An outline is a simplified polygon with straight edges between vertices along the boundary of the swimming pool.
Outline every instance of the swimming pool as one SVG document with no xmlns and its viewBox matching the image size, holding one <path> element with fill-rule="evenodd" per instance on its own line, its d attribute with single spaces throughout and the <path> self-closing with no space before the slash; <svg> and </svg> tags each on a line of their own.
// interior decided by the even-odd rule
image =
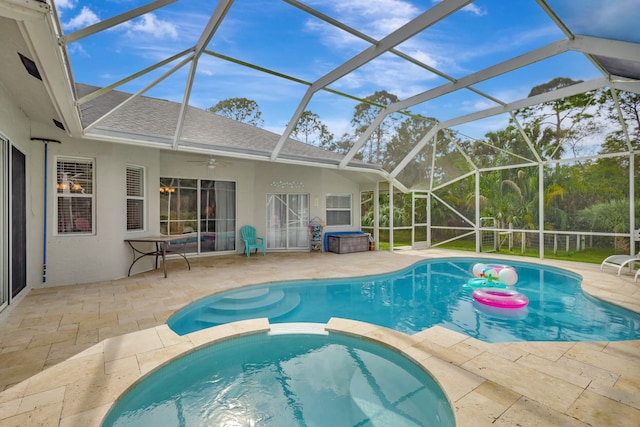
<svg viewBox="0 0 640 427">
<path fill-rule="evenodd" d="M 267 317 L 271 323 L 294 322 L 326 323 L 332 316 L 358 320 L 394 329 L 411 335 L 432 326 L 439 325 L 488 342 L 533 341 L 611 341 L 640 339 L 640 314 L 591 297 L 581 290 L 581 276 L 562 269 L 523 262 L 509 262 L 517 271 L 518 279 L 514 287 L 529 298 L 529 305 L 523 309 L 501 309 L 485 306 L 474 301 L 471 290 L 463 286 L 473 275 L 473 265 L 478 262 L 491 263 L 504 263 L 497 260 L 473 258 L 450 258 L 421 261 L 408 268 L 389 274 L 356 278 L 300 281 L 265 284 L 214 295 L 195 302 L 174 314 L 169 320 L 168 326 L 180 335 L 211 326 L 249 318 Z"/>
<path fill-rule="evenodd" d="M 443 391 L 428 373 L 397 352 L 378 344 L 338 334 L 292 334 L 276 335 L 258 334 L 231 339 L 203 348 L 180 358 L 150 375 L 119 400 L 106 417 L 103 426 L 271 426 L 382 426 L 407 427 L 430 426 L 455 427 L 453 411 Z"/>
</svg>

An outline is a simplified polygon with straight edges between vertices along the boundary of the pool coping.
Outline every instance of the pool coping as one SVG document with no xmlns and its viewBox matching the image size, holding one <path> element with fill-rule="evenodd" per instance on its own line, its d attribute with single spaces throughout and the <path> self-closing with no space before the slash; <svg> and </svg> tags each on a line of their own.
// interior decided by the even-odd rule
<svg viewBox="0 0 640 427">
<path fill-rule="evenodd" d="M 214 330 L 219 327 L 210 328 L 208 334 L 198 334 L 198 337 L 190 337 L 191 333 L 183 336 L 194 346 L 178 354 L 163 351 L 163 356 L 157 357 L 160 353 L 156 352 L 154 364 L 145 366 L 146 371 L 129 383 L 120 384 L 123 388 L 118 398 L 114 400 L 100 420 L 99 426 L 122 397 L 150 375 L 174 361 L 206 347 L 218 344 L 227 340 L 256 334 L 285 335 L 316 334 L 338 334 L 368 341 L 392 350 L 403 356 L 425 371 L 443 391 L 455 420 L 455 414 L 453 402 L 449 399 L 446 387 L 453 385 L 445 379 L 453 377 L 454 367 L 446 367 L 439 369 L 437 375 L 431 372 L 424 361 L 432 356 L 424 348 L 418 345 L 425 339 L 411 337 L 407 340 L 403 339 L 406 335 L 396 331 L 363 322 L 339 318 L 333 318 L 325 324 L 313 323 L 284 323 L 270 324 L 267 318 L 262 318 L 235 322 L 223 325 L 230 327 L 223 330 Z M 156 330 L 157 333 L 169 334 L 174 331 Z M 82 422 L 88 421 L 84 418 Z"/>
<path fill-rule="evenodd" d="M 56 365 L 41 372 L 3 393 L 5 400 L 8 394 L 26 397 L 21 399 L 19 412 L 25 412 L 60 401 L 59 426 L 100 426 L 111 409 L 123 395 L 152 373 L 176 359 L 205 347 L 230 339 L 253 334 L 273 332 L 280 334 L 318 333 L 319 327 L 329 333 L 338 333 L 375 342 L 400 353 L 425 370 L 443 390 L 453 411 L 454 402 L 449 398 L 450 394 L 457 395 L 450 379 L 460 375 L 459 368 L 445 364 L 434 369 L 434 365 L 424 362 L 433 356 L 427 350 L 421 333 L 410 336 L 387 328 L 348 319 L 332 318 L 326 325 L 300 323 L 271 325 L 266 317 L 235 322 L 210 328 L 180 336 L 164 325 L 108 339 Z M 89 410 L 82 410 L 85 402 L 78 396 L 92 396 L 91 403 L 96 406 Z M 71 393 L 62 390 L 71 383 L 75 386 Z M 443 329 L 435 335 L 449 331 L 437 326 L 429 329 Z M 455 332 L 461 340 L 469 338 Z M 94 373 L 87 377 L 86 372 Z"/>
<path fill-rule="evenodd" d="M 333 318 L 323 327 L 326 331 L 373 341 L 399 352 L 425 370 L 443 390 L 453 411 L 457 426 L 482 425 L 473 410 L 490 395 L 499 396 L 498 402 L 487 402 L 482 411 L 488 420 L 495 420 L 521 400 L 531 400 L 542 404 L 551 425 L 566 425 L 571 417 L 567 414 L 575 400 L 589 387 L 590 381 L 585 377 L 560 379 L 551 375 L 538 378 L 538 386 L 533 386 L 530 380 L 541 374 L 517 362 L 532 355 L 556 358 L 560 352 L 574 351 L 580 353 L 594 343 L 488 343 L 439 326 L 435 326 L 411 336 L 391 329 L 349 319 Z M 264 318 L 235 322 L 180 336 L 176 334 L 166 325 L 108 339 L 37 375 L 7 391 L 24 397 L 20 402 L 20 412 L 46 408 L 59 401 L 59 411 L 49 414 L 55 419 L 58 414 L 60 426 L 101 426 L 109 411 L 125 393 L 153 372 L 178 358 L 204 347 L 229 339 L 251 334 L 270 332 L 272 325 Z M 298 333 L 308 328 L 304 323 L 292 333 Z M 537 344 L 537 353 L 525 347 Z M 64 390 L 72 384 L 72 390 Z"/>
</svg>

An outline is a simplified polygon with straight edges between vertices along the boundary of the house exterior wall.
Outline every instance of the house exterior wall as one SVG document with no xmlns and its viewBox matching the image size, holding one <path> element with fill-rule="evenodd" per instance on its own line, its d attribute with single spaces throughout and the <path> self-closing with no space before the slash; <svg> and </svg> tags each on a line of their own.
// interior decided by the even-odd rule
<svg viewBox="0 0 640 427">
<path fill-rule="evenodd" d="M 266 233 L 266 194 L 294 192 L 310 194 L 310 217 L 325 218 L 325 193 L 350 193 L 353 201 L 352 226 L 332 229 L 358 229 L 359 207 L 359 185 L 336 171 L 313 167 L 227 158 L 229 164 L 211 169 L 192 161 L 203 161 L 203 156 L 130 145 L 75 139 L 56 128 L 31 122 L 31 133 L 42 137 L 61 140 L 61 144 L 49 143 L 47 157 L 47 216 L 44 215 L 44 143 L 31 142 L 26 145 L 29 150 L 28 160 L 30 173 L 28 222 L 29 226 L 29 282 L 32 287 L 41 287 L 107 281 L 126 276 L 132 257 L 131 250 L 124 240 L 129 237 L 159 234 L 159 177 L 166 176 L 235 181 L 237 186 L 237 227 L 247 224 L 254 225 L 260 235 Z M 95 159 L 95 200 L 96 218 L 94 235 L 58 235 L 56 221 L 56 160 L 59 155 Z M 128 164 L 143 166 L 146 172 L 146 232 L 126 232 L 126 168 Z M 278 189 L 271 184 L 279 180 L 298 181 L 304 184 L 303 188 L 294 190 Z M 145 257 L 135 264 L 132 274 L 154 268 L 154 257 Z M 47 226 L 46 247 L 46 281 L 42 282 L 43 236 L 43 223 L 46 219 Z M 236 245 L 236 252 L 241 255 L 243 247 L 238 235 Z"/>
<path fill-rule="evenodd" d="M 151 191 L 151 183 L 157 183 L 159 178 L 159 150 L 128 145 L 89 141 L 72 138 L 62 132 L 55 133 L 49 128 L 33 123 L 31 132 L 60 140 L 60 144 L 49 144 L 47 158 L 47 213 L 46 282 L 40 286 L 53 286 L 111 280 L 126 276 L 131 259 L 131 252 L 124 239 L 142 234 L 126 232 L 126 165 L 131 164 L 145 167 L 147 186 L 147 228 L 146 235 L 159 234 L 158 213 L 159 205 L 157 192 Z M 57 233 L 56 212 L 56 161 L 59 155 L 95 159 L 95 235 L 62 235 Z M 39 175 L 31 187 L 31 194 L 38 194 L 33 204 L 38 206 L 31 221 L 38 230 L 43 230 L 44 212 L 43 200 L 44 174 L 44 151 L 42 147 L 34 148 L 30 161 L 33 170 Z M 143 271 L 151 268 L 154 260 L 149 257 L 138 262 L 135 267 Z M 37 241 L 42 242 L 41 236 Z"/>
<path fill-rule="evenodd" d="M 331 231 L 346 229 L 355 230 L 359 229 L 360 206 L 359 201 L 359 184 L 347 178 L 340 173 L 333 170 L 315 167 L 257 162 L 255 176 L 252 201 L 254 214 L 252 219 L 258 233 L 262 235 L 266 234 L 267 221 L 266 208 L 266 196 L 270 193 L 295 193 L 310 194 L 310 219 L 318 217 L 326 221 L 325 208 L 325 197 L 327 193 L 351 194 L 353 206 L 351 227 L 332 227 Z M 302 187 L 295 189 L 281 189 L 271 183 L 285 181 L 302 183 Z"/>
<path fill-rule="evenodd" d="M 267 221 L 266 206 L 268 193 L 301 193 L 310 195 L 310 218 L 318 217 L 325 220 L 325 197 L 327 193 L 351 194 L 353 202 L 352 227 L 332 227 L 331 231 L 359 229 L 360 206 L 359 201 L 359 184 L 336 171 L 324 168 L 237 159 L 225 159 L 226 165 L 210 170 L 203 164 L 194 163 L 203 160 L 203 156 L 189 155 L 183 153 L 161 152 L 161 176 L 165 176 L 233 181 L 237 183 L 237 226 L 253 225 L 260 236 L 266 236 Z M 272 183 L 281 181 L 297 182 L 302 183 L 302 187 L 295 189 L 279 188 Z M 242 252 L 243 247 L 239 237 L 236 246 L 238 252 Z"/>
<path fill-rule="evenodd" d="M 342 172 L 322 168 L 239 159 L 225 159 L 230 163 L 212 170 L 191 161 L 202 160 L 204 156 L 130 145 L 84 140 L 73 138 L 54 126 L 30 121 L 0 86 L 0 133 L 25 154 L 27 161 L 27 287 L 34 288 L 105 281 L 125 277 L 131 261 L 131 250 L 124 240 L 129 237 L 159 234 L 159 177 L 168 176 L 235 181 L 237 186 L 237 227 L 247 224 L 254 225 L 261 236 L 266 234 L 266 199 L 268 193 L 305 193 L 310 195 L 310 218 L 318 217 L 325 220 L 325 197 L 327 193 L 348 193 L 353 196 L 352 227 L 334 227 L 329 230 L 359 229 L 359 184 Z M 58 156 L 90 158 L 95 160 L 95 235 L 58 235 L 56 220 L 56 161 Z M 147 230 L 138 233 L 126 232 L 126 167 L 130 164 L 145 167 Z M 154 257 L 147 257 L 136 263 L 133 274 L 154 268 Z M 280 181 L 297 181 L 303 184 L 302 189 L 278 189 L 273 183 Z M 61 143 L 48 142 L 46 152 L 44 141 L 31 141 L 31 137 L 56 140 Z M 243 247 L 238 235 L 235 252 L 242 255 Z M 45 161 L 48 170 L 45 178 Z"/>
<path fill-rule="evenodd" d="M 326 227 L 324 231 L 343 231 L 360 230 L 361 207 L 360 202 L 360 185 L 341 174 L 333 170 L 325 169 L 322 172 L 321 180 L 323 187 L 323 191 L 320 197 L 319 203 L 321 208 L 319 218 L 326 219 L 325 211 L 326 207 L 325 202 L 325 194 L 330 193 L 352 194 L 352 221 L 351 226 L 338 226 Z"/>
</svg>

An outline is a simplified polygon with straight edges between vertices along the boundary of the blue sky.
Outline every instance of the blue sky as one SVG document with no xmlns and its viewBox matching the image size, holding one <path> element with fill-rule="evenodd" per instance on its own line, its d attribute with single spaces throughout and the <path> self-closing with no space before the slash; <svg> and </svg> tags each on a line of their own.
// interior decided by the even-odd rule
<svg viewBox="0 0 640 427">
<path fill-rule="evenodd" d="M 237 0 L 208 46 L 209 50 L 311 82 L 319 78 L 369 46 L 367 42 L 323 22 L 282 1 L 274 0 Z M 398 50 L 410 55 L 454 78 L 459 78 L 565 37 L 534 0 L 479 0 L 398 46 Z M 74 77 L 77 82 L 105 86 L 126 77 L 194 45 L 217 3 L 210 0 L 182 0 L 101 33 L 68 45 Z M 203 109 L 230 97 L 244 97 L 255 100 L 262 110 L 265 128 L 281 133 L 294 112 L 307 86 L 264 74 L 205 54 L 199 64 L 190 103 Z M 331 84 L 331 88 L 358 97 L 365 97 L 378 90 L 387 90 L 402 99 L 448 82 L 439 76 L 388 53 Z M 375 39 L 380 39 L 434 5 L 437 1 L 367 0 L 305 0 L 305 4 Z M 479 84 L 477 88 L 506 102 L 526 97 L 532 87 L 560 76 L 584 81 L 601 76 L 582 55 L 568 53 Z M 145 4 L 137 0 L 103 0 L 99 1 L 57 0 L 56 5 L 65 34 Z M 444 120 L 494 106 L 491 101 L 465 90 L 413 107 L 412 112 Z M 357 101 L 319 91 L 308 106 L 338 136 L 350 129 L 349 123 Z M 591 26 L 585 24 L 595 18 L 584 11 L 584 2 L 549 0 L 576 28 L 614 35 L 611 15 Z M 181 102 L 188 68 L 184 67 L 150 91 L 146 95 Z M 461 127 L 462 132 L 476 138 L 504 125 L 506 117 L 497 117 Z M 127 84 L 120 89 L 135 92 L 167 70 L 169 66 Z M 638 10 L 637 1 L 620 0 L 615 3 L 627 14 Z M 595 11 L 604 1 L 589 0 Z"/>
</svg>

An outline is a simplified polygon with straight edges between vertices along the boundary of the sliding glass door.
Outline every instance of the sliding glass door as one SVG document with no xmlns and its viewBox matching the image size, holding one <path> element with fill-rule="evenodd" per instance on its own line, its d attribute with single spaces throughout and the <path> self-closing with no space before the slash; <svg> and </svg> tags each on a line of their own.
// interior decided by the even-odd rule
<svg viewBox="0 0 640 427">
<path fill-rule="evenodd" d="M 0 137 L 0 312 L 8 304 L 9 284 L 9 190 L 9 171 L 8 150 L 9 144 L 7 140 Z"/>
<path fill-rule="evenodd" d="M 309 245 L 308 238 L 309 210 L 309 194 L 267 194 L 267 249 L 308 249 Z"/>
</svg>

